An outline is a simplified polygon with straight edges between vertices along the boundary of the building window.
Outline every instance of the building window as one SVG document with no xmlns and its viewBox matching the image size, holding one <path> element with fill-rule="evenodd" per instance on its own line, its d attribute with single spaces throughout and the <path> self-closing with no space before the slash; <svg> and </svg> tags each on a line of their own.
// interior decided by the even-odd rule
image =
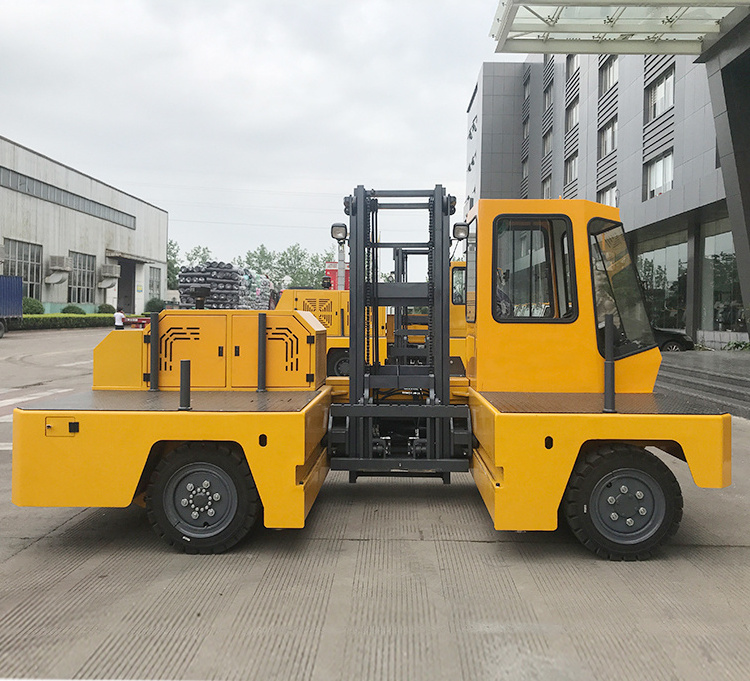
<svg viewBox="0 0 750 681">
<path fill-rule="evenodd" d="M 553 100 L 553 83 L 551 83 L 544 89 L 543 96 L 543 111 L 547 111 L 552 106 Z"/>
<path fill-rule="evenodd" d="M 522 122 L 522 127 L 523 139 L 528 139 L 530 132 L 530 125 L 529 118 L 527 118 Z"/>
<path fill-rule="evenodd" d="M 161 299 L 161 269 L 157 267 L 149 267 L 149 298 Z"/>
<path fill-rule="evenodd" d="M 527 78 L 523 83 L 523 96 L 524 100 L 528 100 L 530 97 L 530 78 Z"/>
<path fill-rule="evenodd" d="M 673 183 L 673 153 L 672 150 L 653 160 L 646 164 L 645 169 L 645 180 L 646 198 L 650 199 L 672 189 Z"/>
<path fill-rule="evenodd" d="M 566 186 L 578 178 L 578 152 L 565 159 L 564 172 L 564 182 Z"/>
<path fill-rule="evenodd" d="M 706 330 L 744 332 L 748 331 L 740 289 L 733 237 L 728 218 L 706 224 L 703 229 L 703 260 L 701 288 L 702 310 L 702 328 Z"/>
<path fill-rule="evenodd" d="M 612 152 L 617 148 L 617 139 L 618 121 L 617 117 L 613 117 L 598 131 L 598 158 L 600 159 Z"/>
<path fill-rule="evenodd" d="M 687 281 L 687 232 L 684 230 L 637 244 L 637 267 L 642 284 L 647 309 L 651 323 L 655 326 L 665 328 L 685 328 L 686 324 L 685 320 Z"/>
<path fill-rule="evenodd" d="M 20 276 L 22 280 L 22 296 L 33 298 L 41 301 L 42 283 L 42 246 L 26 242 L 4 238 L 5 255 L 4 274 L 10 276 Z"/>
<path fill-rule="evenodd" d="M 551 175 L 542 180 L 541 187 L 541 193 L 543 199 L 551 199 Z"/>
<path fill-rule="evenodd" d="M 136 218 L 110 207 L 53 186 L 3 167 L 0 167 L 0 186 L 100 218 L 132 229 L 136 229 Z"/>
<path fill-rule="evenodd" d="M 674 106 L 674 68 L 672 68 L 660 76 L 646 88 L 646 123 L 650 122 L 669 109 Z"/>
<path fill-rule="evenodd" d="M 616 182 L 602 189 L 597 192 L 597 202 L 606 205 L 617 207 L 618 199 Z"/>
<path fill-rule="evenodd" d="M 543 135 L 542 140 L 542 156 L 546 156 L 551 152 L 552 148 L 552 128 Z"/>
<path fill-rule="evenodd" d="M 579 54 L 569 54 L 566 58 L 566 80 L 568 80 L 578 71 L 580 64 Z"/>
<path fill-rule="evenodd" d="M 579 123 L 579 99 L 577 96 L 566 109 L 565 118 L 565 129 L 566 133 L 573 129 Z"/>
<path fill-rule="evenodd" d="M 524 179 L 528 178 L 529 170 L 529 164 L 528 159 L 523 159 L 521 164 L 522 178 Z"/>
<path fill-rule="evenodd" d="M 618 63 L 617 56 L 610 56 L 599 69 L 599 97 L 600 97 L 607 93 L 618 81 Z"/>
<path fill-rule="evenodd" d="M 72 262 L 72 270 L 69 276 L 68 299 L 69 303 L 95 303 L 95 274 L 96 260 L 95 256 L 71 251 L 69 252 Z"/>
</svg>

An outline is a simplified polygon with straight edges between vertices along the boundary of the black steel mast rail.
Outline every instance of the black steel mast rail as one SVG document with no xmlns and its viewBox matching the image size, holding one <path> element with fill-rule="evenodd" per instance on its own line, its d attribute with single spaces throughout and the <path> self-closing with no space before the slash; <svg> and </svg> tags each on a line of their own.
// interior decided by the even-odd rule
<svg viewBox="0 0 750 681">
<path fill-rule="evenodd" d="M 377 206 L 378 210 L 422 209 L 429 209 L 430 205 L 428 202 L 393 203 L 383 203 L 378 200 Z"/>
<path fill-rule="evenodd" d="M 332 468 L 358 474 L 429 473 L 467 470 L 472 441 L 470 415 L 468 405 L 450 405 L 449 308 L 449 271 L 450 215 L 455 212 L 455 201 L 440 184 L 429 190 L 368 190 L 359 184 L 351 196 L 344 198 L 345 213 L 350 217 L 350 364 L 349 403 L 332 405 L 329 426 L 329 447 Z M 427 241 L 380 242 L 378 214 L 382 210 L 427 210 Z M 378 310 L 384 307 L 394 307 L 394 342 L 381 364 Z M 407 262 L 409 255 L 427 259 L 428 282 L 409 281 Z M 384 250 L 392 250 L 394 265 L 394 281 L 380 282 L 379 259 Z M 410 336 L 424 338 L 424 343 L 415 348 L 409 344 Z M 426 307 L 426 314 L 415 315 L 412 309 Z M 408 329 L 415 322 L 427 328 Z"/>
<path fill-rule="evenodd" d="M 369 190 L 368 194 L 375 198 L 396 198 L 419 197 L 423 197 L 428 198 L 433 197 L 435 193 L 435 189 L 430 189 L 428 190 Z"/>
</svg>

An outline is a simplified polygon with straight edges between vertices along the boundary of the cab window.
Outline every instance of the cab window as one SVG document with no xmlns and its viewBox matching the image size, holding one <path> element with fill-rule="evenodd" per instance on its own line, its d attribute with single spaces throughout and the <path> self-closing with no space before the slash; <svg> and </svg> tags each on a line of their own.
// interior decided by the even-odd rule
<svg viewBox="0 0 750 681">
<path fill-rule="evenodd" d="M 569 322 L 574 320 L 577 314 L 572 259 L 572 241 L 570 223 L 566 218 L 558 216 L 499 216 L 494 222 L 493 277 L 493 317 L 500 322 Z"/>
<path fill-rule="evenodd" d="M 475 217 L 469 224 L 469 233 L 466 245 L 466 285 L 465 289 L 466 303 L 466 321 L 473 324 L 476 320 L 477 290 L 477 221 Z"/>
<path fill-rule="evenodd" d="M 466 301 L 466 267 L 453 267 L 451 271 L 451 285 L 452 295 L 451 300 L 453 305 L 465 305 Z"/>
</svg>

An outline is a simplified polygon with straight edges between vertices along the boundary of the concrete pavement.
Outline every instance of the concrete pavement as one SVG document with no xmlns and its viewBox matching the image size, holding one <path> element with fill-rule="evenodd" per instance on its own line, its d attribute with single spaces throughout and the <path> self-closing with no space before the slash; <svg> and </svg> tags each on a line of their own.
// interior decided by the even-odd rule
<svg viewBox="0 0 750 681">
<path fill-rule="evenodd" d="M 686 515 L 676 536 L 650 562 L 612 563 L 595 558 L 566 533 L 496 533 L 468 473 L 455 475 L 449 487 L 436 480 L 396 480 L 364 478 L 350 486 L 344 473 L 331 473 L 303 531 L 261 530 L 230 553 L 220 556 L 184 556 L 159 542 L 141 509 L 19 509 L 10 504 L 10 452 L 0 450 L 0 678 L 70 678 L 390 680 L 491 679 L 746 679 L 750 661 L 750 421 L 734 419 L 734 485 L 722 491 L 695 488 L 683 463 L 669 461 L 683 488 Z M 86 381 L 85 375 L 66 377 L 51 356 L 37 349 L 32 369 L 26 364 L 12 395 L 26 395 Z M 13 352 L 0 340 L 1 370 Z M 65 362 L 82 361 L 83 348 Z M 10 427 L 0 422 L 0 440 Z M 36 339 L 24 341 L 25 352 Z M 46 349 L 56 353 L 59 341 Z"/>
</svg>

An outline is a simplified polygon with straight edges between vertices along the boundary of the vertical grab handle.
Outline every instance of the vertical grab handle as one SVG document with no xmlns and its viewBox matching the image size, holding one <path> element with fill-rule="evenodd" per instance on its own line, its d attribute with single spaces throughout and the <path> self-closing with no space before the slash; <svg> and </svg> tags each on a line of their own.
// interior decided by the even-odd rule
<svg viewBox="0 0 750 681">
<path fill-rule="evenodd" d="M 258 314 L 258 383 L 257 392 L 266 392 L 266 329 L 267 325 L 266 314 L 262 312 Z"/>
<path fill-rule="evenodd" d="M 150 384 L 149 391 L 159 391 L 158 381 L 160 357 L 159 356 L 160 345 L 159 328 L 159 313 L 150 313 L 150 369 L 149 382 Z"/>
<path fill-rule="evenodd" d="M 604 413 L 615 413 L 615 373 L 614 350 L 614 318 L 612 314 L 607 314 L 605 317 L 605 351 L 604 374 Z"/>
</svg>

